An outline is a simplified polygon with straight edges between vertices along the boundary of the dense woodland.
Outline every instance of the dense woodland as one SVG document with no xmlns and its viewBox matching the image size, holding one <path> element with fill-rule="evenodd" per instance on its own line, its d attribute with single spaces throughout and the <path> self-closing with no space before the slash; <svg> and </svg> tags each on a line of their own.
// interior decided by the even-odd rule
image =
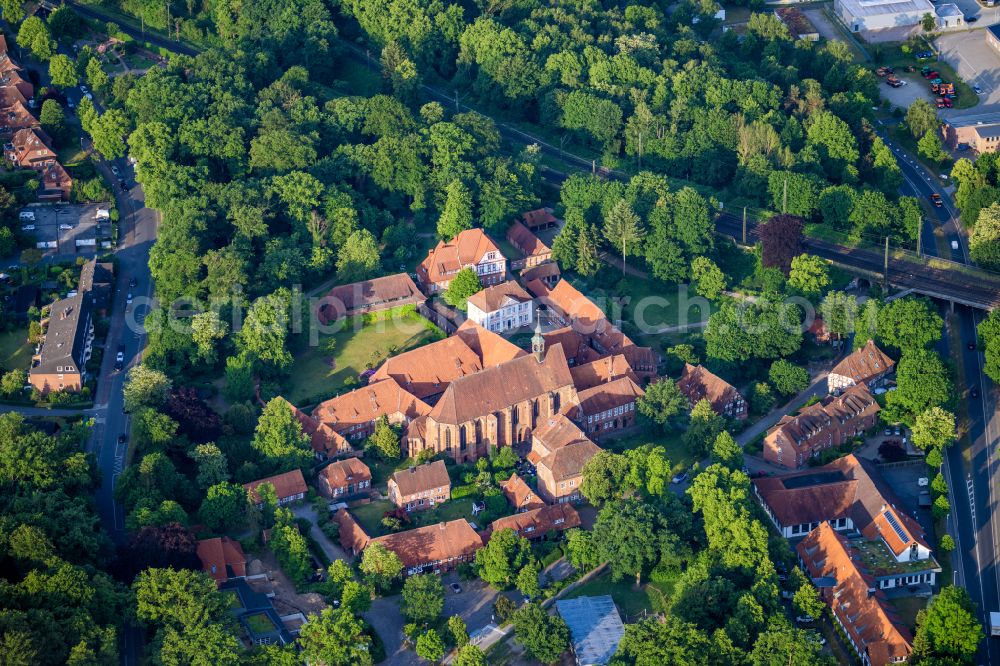
<svg viewBox="0 0 1000 666">
<path fill-rule="evenodd" d="M 803 348 L 803 334 L 782 325 L 806 314 L 778 297 L 799 294 L 820 307 L 833 333 L 877 338 L 899 361 L 899 387 L 885 402 L 886 413 L 924 433 L 921 446 L 940 457 L 954 430 L 952 371 L 930 347 L 940 339 L 942 320 L 928 302 L 915 298 L 858 306 L 835 288 L 826 265 L 801 251 L 802 226 L 815 223 L 858 238 L 914 241 L 921 212 L 915 200 L 897 195 L 902 173 L 869 122 L 878 80 L 840 44 L 793 40 L 772 14 L 753 14 L 742 39 L 713 20 L 715 2 L 671 4 L 515 0 L 458 4 L 408 0 L 155 2 L 126 0 L 107 4 L 205 49 L 198 57 L 177 56 L 143 76 L 101 77 L 84 63 L 82 70 L 105 108 L 80 104 L 79 119 L 102 157 L 133 156 L 147 204 L 163 214 L 149 263 L 162 309 L 152 314 L 147 361 L 130 372 L 124 400 L 132 415 L 136 458 L 115 487 L 131 538 L 116 551 L 101 533 L 87 493 L 96 484 L 79 425 L 48 437 L 9 416 L 0 417 L 0 540 L 7 577 L 0 587 L 0 647 L 8 664 L 117 664 L 115 625 L 126 609 L 146 631 L 154 664 L 370 664 L 374 644 L 360 616 L 374 591 L 398 587 L 399 563 L 370 547 L 358 571 L 334 566 L 322 594 L 343 603 L 307 625 L 301 656 L 289 649 L 242 650 L 212 581 L 195 572 L 193 524 L 214 532 L 272 527 L 277 561 L 297 583 L 308 575 L 308 546 L 294 519 L 266 496 L 263 509 L 249 507 L 239 483 L 312 463 L 308 439 L 287 407 L 273 400 L 260 410 L 252 401 L 258 380 L 265 399 L 281 392 L 305 334 L 272 324 L 287 320 L 303 288 L 412 269 L 421 247 L 476 225 L 498 233 L 524 210 L 549 202 L 567 222 L 552 250 L 568 275 L 613 291 L 618 273 L 600 262 L 604 251 L 647 269 L 658 286 L 689 281 L 716 308 L 703 334 L 665 348 L 669 372 L 699 360 L 735 381 L 752 382 L 751 407 L 757 415 L 804 387 L 809 373 L 790 361 Z M 593 532 L 571 531 L 564 550 L 581 572 L 608 560 L 615 579 L 676 581 L 662 617 L 629 624 L 615 664 L 830 664 L 809 631 L 794 626 L 788 613 L 820 615 L 822 603 L 754 502 L 740 449 L 710 408 L 689 410 L 671 381 L 650 390 L 639 409 L 652 436 L 682 433 L 686 449 L 712 461 L 682 498 L 669 491 L 671 463 L 655 444 L 595 457 L 585 471 L 584 495 L 600 510 Z M 919 622 L 916 662 L 972 663 L 978 628 L 960 592 L 940 596 Z M 627 174 L 622 180 L 571 174 L 556 193 L 542 180 L 544 157 L 538 147 L 506 142 L 493 118 L 516 123 Z M 537 564 L 525 539 L 501 539 L 482 551 L 474 572 L 498 588 L 531 589 Z M 530 604 L 510 616 L 519 641 L 541 662 L 554 662 L 568 645 L 565 625 Z M 715 213 L 733 200 L 775 215 L 761 232 L 762 247 L 747 254 L 713 236 Z M 404 613 L 415 625 L 433 620 L 441 585 L 417 576 L 403 586 Z M 374 95 L 358 95 L 360 69 L 347 44 L 366 46 L 379 66 Z M 487 116 L 425 100 L 422 83 L 455 92 Z M 445 640 L 432 629 L 415 640 L 417 653 L 437 658 L 462 635 Z M 164 325 L 179 299 L 198 299 L 187 330 Z M 998 186 L 994 169 L 977 165 L 955 180 Z M 210 403 L 194 387 L 220 379 L 221 401 Z M 968 640 L 952 643 L 944 618 L 956 618 Z M 483 664 L 479 651 L 463 648 L 455 664 Z M 725 294 L 731 288 L 755 294 L 756 302 L 739 304 Z M 17 22 L 21 3 L 3 0 L 4 19 Z M 397 441 L 384 423 L 369 444 Z M 764 334 L 739 335 L 750 321 Z M 240 329 L 231 329 L 235 309 L 242 310 Z"/>
</svg>

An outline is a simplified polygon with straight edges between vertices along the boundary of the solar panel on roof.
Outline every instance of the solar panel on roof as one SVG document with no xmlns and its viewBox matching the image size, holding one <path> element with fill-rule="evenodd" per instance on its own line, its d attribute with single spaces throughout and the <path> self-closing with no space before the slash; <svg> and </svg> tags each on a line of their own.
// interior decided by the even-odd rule
<svg viewBox="0 0 1000 666">
<path fill-rule="evenodd" d="M 904 530 L 897 520 L 894 514 L 887 510 L 884 510 L 883 515 L 887 522 L 888 522 L 904 545 L 908 544 L 910 540 L 908 533 Z"/>
</svg>

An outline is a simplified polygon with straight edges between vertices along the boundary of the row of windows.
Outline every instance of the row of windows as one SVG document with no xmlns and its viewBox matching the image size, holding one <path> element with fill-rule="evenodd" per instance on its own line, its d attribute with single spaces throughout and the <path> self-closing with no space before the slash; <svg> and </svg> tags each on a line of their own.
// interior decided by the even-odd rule
<svg viewBox="0 0 1000 666">
<path fill-rule="evenodd" d="M 587 421 L 589 425 L 596 421 L 600 421 L 619 416 L 625 413 L 634 411 L 634 402 L 632 402 L 607 410 L 595 415 L 589 415 Z"/>
</svg>

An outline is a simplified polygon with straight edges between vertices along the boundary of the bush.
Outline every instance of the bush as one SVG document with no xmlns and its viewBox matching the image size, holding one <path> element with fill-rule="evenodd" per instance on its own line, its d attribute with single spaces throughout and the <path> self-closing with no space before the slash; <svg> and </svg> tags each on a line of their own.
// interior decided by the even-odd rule
<svg viewBox="0 0 1000 666">
<path fill-rule="evenodd" d="M 474 484 L 469 484 L 467 485 L 453 487 L 451 493 L 451 497 L 453 500 L 471 496 L 478 494 L 478 487 Z"/>
<path fill-rule="evenodd" d="M 543 569 L 558 561 L 564 554 L 562 548 L 557 546 L 550 552 L 541 559 L 541 564 Z"/>
</svg>

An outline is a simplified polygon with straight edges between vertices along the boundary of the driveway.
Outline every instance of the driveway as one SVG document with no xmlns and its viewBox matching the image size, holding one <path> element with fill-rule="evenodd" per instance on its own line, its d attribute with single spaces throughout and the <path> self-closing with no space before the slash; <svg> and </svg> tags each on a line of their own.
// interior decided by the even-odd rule
<svg viewBox="0 0 1000 666">
<path fill-rule="evenodd" d="M 406 649 L 403 645 L 403 637 L 402 632 L 405 621 L 400 611 L 401 596 L 396 596 L 374 599 L 369 611 L 363 614 L 366 621 L 374 627 L 385 647 L 386 659 L 383 663 L 393 666 L 415 666 L 423 662 L 412 650 Z"/>
<path fill-rule="evenodd" d="M 458 575 L 454 572 L 450 572 L 441 578 L 446 588 L 445 595 L 445 603 L 443 615 L 447 617 L 458 615 L 464 620 L 470 633 L 487 625 L 492 621 L 493 605 L 499 593 L 480 580 L 460 581 Z M 450 589 L 449 584 L 458 582 L 462 589 L 461 593 L 455 593 Z M 513 599 L 517 599 L 516 593 L 507 593 Z"/>
<path fill-rule="evenodd" d="M 764 433 L 774 425 L 784 416 L 802 405 L 813 396 L 823 397 L 827 395 L 827 376 L 829 372 L 829 368 L 821 371 L 814 377 L 810 386 L 798 394 L 782 406 L 772 410 L 769 414 L 750 426 L 734 438 L 740 446 L 744 447 L 751 442 L 758 436 Z"/>
<path fill-rule="evenodd" d="M 984 93 L 980 97 L 980 104 L 976 108 L 976 112 L 983 113 L 982 105 L 1000 104 L 1000 54 L 987 43 L 985 29 L 956 32 L 943 35 L 935 41 L 940 53 L 940 57 L 950 64 L 969 85 L 979 85 Z M 968 109 L 964 110 L 946 109 L 939 114 L 946 118 L 971 113 Z M 995 9 L 984 10 L 994 12 Z M 969 1 L 975 4 L 974 0 Z"/>
<path fill-rule="evenodd" d="M 331 561 L 338 560 L 345 560 L 349 562 L 351 558 L 348 558 L 346 552 L 326 536 L 326 534 L 317 526 L 318 518 L 314 508 L 310 505 L 303 505 L 292 508 L 292 513 L 298 518 L 305 518 L 311 522 L 310 534 Z"/>
</svg>

